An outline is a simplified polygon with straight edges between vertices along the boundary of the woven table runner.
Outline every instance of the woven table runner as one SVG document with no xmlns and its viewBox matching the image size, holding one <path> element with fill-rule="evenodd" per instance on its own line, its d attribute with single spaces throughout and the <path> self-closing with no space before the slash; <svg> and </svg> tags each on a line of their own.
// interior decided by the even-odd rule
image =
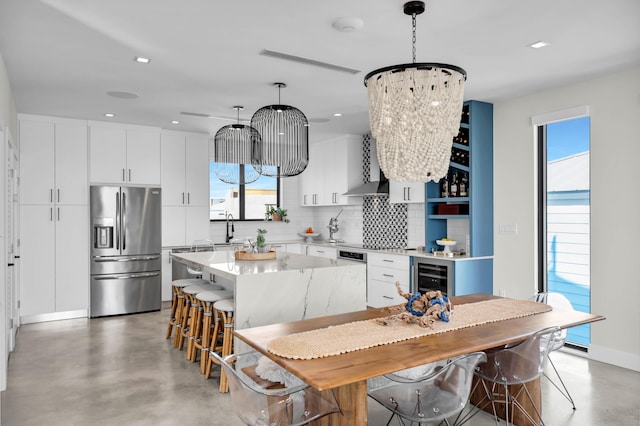
<svg viewBox="0 0 640 426">
<path fill-rule="evenodd" d="M 293 359 L 312 359 L 326 357 L 396 342 L 499 321 L 532 315 L 550 311 L 551 307 L 545 304 L 529 301 L 510 299 L 494 299 L 491 300 L 454 306 L 453 312 L 449 322 L 437 321 L 433 324 L 433 328 L 423 328 L 416 324 L 409 324 L 399 321 L 392 322 L 388 325 L 381 325 L 375 319 L 353 322 L 289 335 L 276 338 L 270 341 L 267 346 L 269 352 L 282 357 Z M 398 312 L 405 310 L 398 307 Z"/>
</svg>

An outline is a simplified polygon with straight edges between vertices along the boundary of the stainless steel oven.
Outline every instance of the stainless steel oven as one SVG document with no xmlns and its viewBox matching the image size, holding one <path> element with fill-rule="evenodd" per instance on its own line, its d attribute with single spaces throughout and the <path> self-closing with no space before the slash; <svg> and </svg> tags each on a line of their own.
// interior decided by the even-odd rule
<svg viewBox="0 0 640 426">
<path fill-rule="evenodd" d="M 421 294 L 431 290 L 440 290 L 443 295 L 449 295 L 453 296 L 454 270 L 454 262 L 442 259 L 419 257 L 414 257 L 413 278 L 413 291 L 419 291 Z"/>
</svg>

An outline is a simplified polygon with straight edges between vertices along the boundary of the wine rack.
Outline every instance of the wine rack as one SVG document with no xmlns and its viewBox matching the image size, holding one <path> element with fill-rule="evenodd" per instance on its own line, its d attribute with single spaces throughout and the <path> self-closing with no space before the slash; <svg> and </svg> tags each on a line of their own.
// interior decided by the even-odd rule
<svg viewBox="0 0 640 426">
<path fill-rule="evenodd" d="M 493 256 L 493 104 L 477 101 L 464 102 L 459 133 L 453 138 L 450 166 L 447 176 L 437 183 L 431 181 L 427 185 L 427 198 L 425 206 L 426 231 L 425 245 L 428 252 L 433 248 L 439 249 L 434 241 L 447 235 L 447 219 L 469 219 L 470 245 L 470 256 Z"/>
</svg>

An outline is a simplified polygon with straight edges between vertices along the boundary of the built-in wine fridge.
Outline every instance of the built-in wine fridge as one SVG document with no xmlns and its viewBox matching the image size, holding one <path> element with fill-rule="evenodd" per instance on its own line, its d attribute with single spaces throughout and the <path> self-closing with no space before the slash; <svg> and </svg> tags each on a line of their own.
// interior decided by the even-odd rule
<svg viewBox="0 0 640 426">
<path fill-rule="evenodd" d="M 429 291 L 436 290 L 441 291 L 443 295 L 448 295 L 453 296 L 453 263 L 449 261 L 438 259 L 431 259 L 414 257 L 414 291 L 418 291 L 423 294 Z"/>
</svg>

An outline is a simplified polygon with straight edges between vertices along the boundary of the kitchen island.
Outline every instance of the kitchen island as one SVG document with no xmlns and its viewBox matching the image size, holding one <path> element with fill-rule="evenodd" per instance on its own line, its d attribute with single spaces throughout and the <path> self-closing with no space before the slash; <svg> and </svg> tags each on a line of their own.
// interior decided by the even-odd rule
<svg viewBox="0 0 640 426">
<path fill-rule="evenodd" d="M 218 251 L 213 252 L 171 253 L 173 260 L 183 263 L 192 268 L 201 270 L 223 278 L 232 283 L 235 301 L 235 329 L 243 329 L 272 324 L 356 311 L 366 309 L 366 264 L 345 260 L 336 260 L 279 251 L 275 260 L 236 260 L 232 250 Z"/>
</svg>

